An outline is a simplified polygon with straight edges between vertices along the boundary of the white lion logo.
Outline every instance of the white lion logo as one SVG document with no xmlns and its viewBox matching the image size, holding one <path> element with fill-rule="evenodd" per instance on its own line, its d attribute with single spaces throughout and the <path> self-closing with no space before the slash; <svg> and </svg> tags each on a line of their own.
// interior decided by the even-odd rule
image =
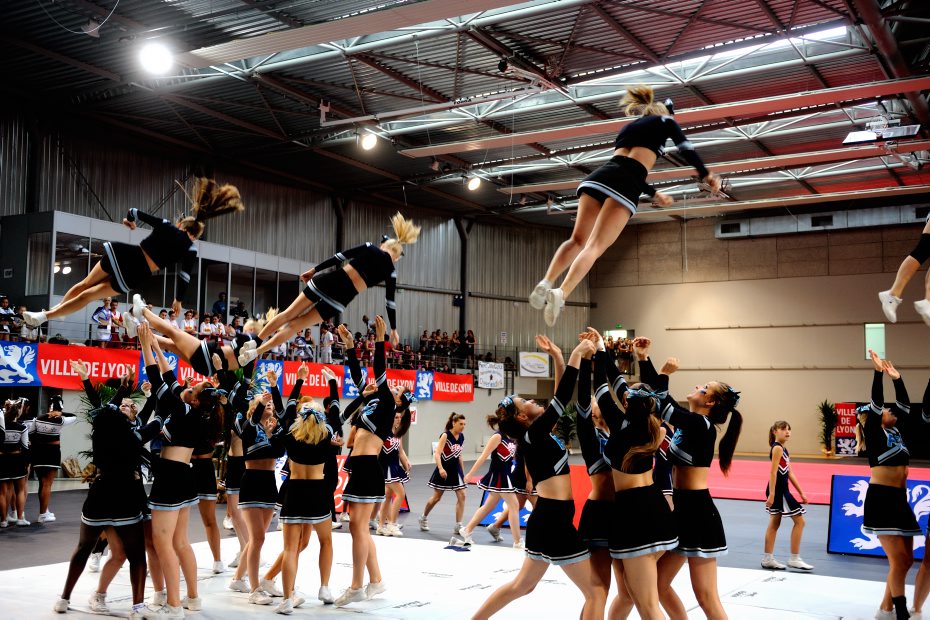
<svg viewBox="0 0 930 620">
<path fill-rule="evenodd" d="M 434 379 L 432 373 L 419 373 L 417 377 L 417 386 L 416 397 L 419 399 L 428 399 L 431 395 L 433 381 Z"/>
<path fill-rule="evenodd" d="M 0 362 L 3 366 L 0 370 L 0 383 L 13 383 L 15 379 L 17 383 L 31 383 L 35 381 L 34 376 L 25 370 L 36 357 L 36 349 L 29 346 L 8 345 L 0 347 Z"/>
<path fill-rule="evenodd" d="M 907 490 L 908 501 L 918 521 L 926 515 L 930 514 L 930 485 L 921 484 Z M 858 493 L 856 503 L 846 502 L 842 508 L 846 517 L 863 517 L 864 511 L 864 503 L 869 484 L 867 480 L 859 480 L 849 489 Z M 877 536 L 861 530 L 863 538 L 857 537 L 849 540 L 857 549 L 868 550 L 880 548 L 881 545 Z M 914 536 L 914 549 L 925 546 L 926 541 L 924 536 Z"/>
</svg>

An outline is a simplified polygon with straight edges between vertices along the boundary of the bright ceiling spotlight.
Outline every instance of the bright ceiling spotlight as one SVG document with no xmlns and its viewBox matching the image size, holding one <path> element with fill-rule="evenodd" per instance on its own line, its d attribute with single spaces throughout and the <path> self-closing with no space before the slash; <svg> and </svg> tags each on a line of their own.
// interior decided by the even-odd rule
<svg viewBox="0 0 930 620">
<path fill-rule="evenodd" d="M 155 42 L 147 43 L 141 50 L 139 58 L 144 69 L 150 73 L 160 75 L 169 71 L 173 65 L 173 53 L 163 44 Z"/>
<path fill-rule="evenodd" d="M 471 191 L 475 191 L 480 187 L 481 183 L 481 179 L 476 176 L 472 176 L 467 182 L 467 188 Z"/>
<path fill-rule="evenodd" d="M 67 275 L 71 273 L 72 269 L 71 267 L 66 265 L 61 269 L 62 274 Z"/>
<path fill-rule="evenodd" d="M 363 150 L 369 151 L 373 149 L 377 144 L 377 136 L 372 133 L 365 133 L 361 138 L 360 143 Z"/>
<path fill-rule="evenodd" d="M 61 269 L 61 268 L 60 264 L 56 262 L 54 265 L 54 273 L 59 273 Z"/>
</svg>

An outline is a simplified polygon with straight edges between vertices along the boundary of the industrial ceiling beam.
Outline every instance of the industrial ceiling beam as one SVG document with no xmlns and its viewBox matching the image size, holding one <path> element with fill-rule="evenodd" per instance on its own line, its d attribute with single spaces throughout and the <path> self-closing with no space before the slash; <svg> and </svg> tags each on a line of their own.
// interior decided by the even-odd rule
<svg viewBox="0 0 930 620">
<path fill-rule="evenodd" d="M 930 75 L 917 78 L 890 80 L 845 86 L 686 109 L 676 112 L 676 120 L 684 126 L 701 124 L 727 117 L 761 116 L 795 108 L 813 108 L 848 101 L 887 96 L 930 89 Z M 425 157 L 459 152 L 481 151 L 498 148 L 508 148 L 512 145 L 556 141 L 613 133 L 636 119 L 628 117 L 564 127 L 511 134 L 505 137 L 497 137 L 441 144 L 425 147 L 401 150 L 402 154 L 412 157 Z"/>
<path fill-rule="evenodd" d="M 910 153 L 918 151 L 930 151 L 930 139 L 896 144 L 893 149 L 877 144 L 794 154 L 782 155 L 708 164 L 715 174 L 735 175 L 782 169 L 788 169 L 818 165 L 836 162 L 866 159 L 889 155 L 893 152 L 900 153 Z M 531 184 L 519 186 L 498 188 L 499 193 L 510 194 L 562 191 L 575 189 L 582 179 L 569 181 Z M 694 169 L 689 166 L 655 170 L 651 171 L 647 180 L 651 183 L 684 180 L 694 177 Z"/>
<path fill-rule="evenodd" d="M 894 187 L 865 190 L 839 192 L 768 199 L 749 200 L 738 202 L 726 202 L 673 207 L 664 209 L 638 209 L 636 219 L 654 219 L 672 216 L 685 216 L 689 219 L 700 217 L 708 217 L 736 211 L 742 212 L 762 209 L 787 208 L 815 204 L 821 204 L 883 198 L 930 193 L 930 185 L 923 184 L 900 187 Z"/>
</svg>

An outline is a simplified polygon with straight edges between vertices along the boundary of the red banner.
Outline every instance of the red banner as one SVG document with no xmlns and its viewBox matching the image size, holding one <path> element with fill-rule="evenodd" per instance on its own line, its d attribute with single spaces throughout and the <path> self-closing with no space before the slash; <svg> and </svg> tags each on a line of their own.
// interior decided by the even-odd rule
<svg viewBox="0 0 930 620">
<path fill-rule="evenodd" d="M 472 401 L 474 398 L 474 389 L 473 376 L 470 374 L 464 375 L 454 374 L 434 373 L 434 380 L 432 400 L 441 401 Z"/>
<path fill-rule="evenodd" d="M 835 407 L 837 416 L 836 424 L 834 433 L 835 455 L 843 455 L 856 456 L 858 448 L 856 438 L 857 416 L 856 411 L 857 405 L 854 403 L 836 403 Z"/>
<path fill-rule="evenodd" d="M 137 370 L 140 359 L 139 350 L 106 349 L 95 347 L 76 347 L 61 345 L 38 344 L 39 353 L 37 362 L 38 376 L 43 386 L 74 390 L 83 390 L 81 379 L 71 368 L 70 360 L 81 360 L 87 364 L 90 372 L 90 380 L 96 384 L 111 378 L 119 378 L 130 370 Z"/>
<path fill-rule="evenodd" d="M 329 395 L 328 379 L 322 373 L 323 366 L 328 366 L 334 373 L 340 387 L 339 394 L 342 390 L 343 367 L 339 365 L 327 365 L 316 363 L 307 363 L 309 374 L 301 389 L 301 395 L 323 398 Z M 297 380 L 297 373 L 302 363 L 293 361 L 284 363 L 284 373 L 282 394 L 287 398 Z"/>
</svg>

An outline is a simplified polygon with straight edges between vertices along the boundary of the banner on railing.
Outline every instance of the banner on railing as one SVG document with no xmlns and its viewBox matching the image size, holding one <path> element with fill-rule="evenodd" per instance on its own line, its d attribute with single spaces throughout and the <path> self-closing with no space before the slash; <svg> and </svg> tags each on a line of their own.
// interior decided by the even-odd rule
<svg viewBox="0 0 930 620">
<path fill-rule="evenodd" d="M 0 386 L 41 386 L 72 390 L 82 390 L 81 378 L 71 368 L 71 360 L 80 360 L 88 365 L 91 381 L 95 383 L 122 376 L 134 368 L 139 382 L 146 380 L 144 364 L 139 350 L 112 349 L 29 343 L 7 343 L 0 346 Z M 421 371 L 388 369 L 387 380 L 390 386 L 401 385 L 413 392 L 419 400 L 456 401 L 472 401 L 474 396 L 472 375 L 458 375 Z M 255 364 L 254 383 L 262 389 L 269 386 L 269 371 L 274 372 L 277 385 L 284 396 L 288 395 L 296 382 L 301 362 L 260 360 Z M 325 398 L 329 393 L 328 381 L 322 371 L 324 364 L 307 363 L 309 374 L 301 390 L 301 394 Z M 348 366 L 328 365 L 336 376 L 343 398 L 355 398 L 359 391 L 350 379 Z M 165 353 L 179 380 L 203 381 L 207 379 L 193 370 L 190 365 L 173 354 Z M 362 368 L 364 382 L 373 383 L 375 379 L 372 369 Z"/>
<path fill-rule="evenodd" d="M 478 361 L 478 387 L 490 389 L 503 389 L 505 385 L 504 382 L 504 364 L 500 363 L 486 362 Z"/>
</svg>

